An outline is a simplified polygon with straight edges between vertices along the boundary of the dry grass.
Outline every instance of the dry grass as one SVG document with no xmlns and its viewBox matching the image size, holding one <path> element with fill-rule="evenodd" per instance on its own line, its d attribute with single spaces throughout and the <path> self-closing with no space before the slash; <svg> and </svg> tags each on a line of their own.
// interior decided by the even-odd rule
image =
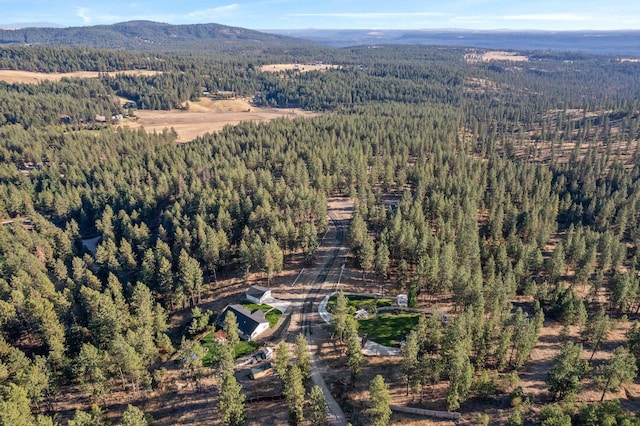
<svg viewBox="0 0 640 426">
<path fill-rule="evenodd" d="M 299 72 L 320 71 L 324 71 L 332 69 L 336 69 L 340 67 L 336 65 L 326 64 L 268 64 L 270 65 L 265 65 L 260 68 L 260 71 L 265 72 L 273 72 L 275 73 L 285 71 L 294 70 Z"/>
<path fill-rule="evenodd" d="M 465 56 L 465 60 L 470 63 L 484 62 L 493 61 L 504 61 L 521 62 L 525 62 L 529 61 L 529 58 L 516 52 L 498 51 L 487 51 L 489 52 L 479 53 L 475 52 L 466 54 Z"/>
<path fill-rule="evenodd" d="M 166 128 L 173 128 L 178 134 L 177 142 L 189 142 L 202 135 L 219 131 L 227 125 L 236 125 L 243 121 L 264 122 L 283 117 L 289 118 L 312 117 L 318 114 L 298 109 L 287 109 L 256 107 L 249 104 L 247 100 L 236 99 L 232 100 L 217 100 L 203 99 L 197 102 L 188 102 L 188 109 L 181 110 L 159 111 L 140 110 L 135 113 L 138 120 L 124 120 L 118 125 L 136 129 L 142 127 L 149 132 L 160 132 Z"/>
<path fill-rule="evenodd" d="M 13 70 L 0 70 L 0 80 L 11 84 L 15 83 L 36 84 L 46 80 L 53 81 L 59 81 L 63 78 L 96 78 L 101 74 L 107 74 L 111 76 L 114 76 L 118 74 L 152 76 L 162 73 L 160 71 L 142 70 L 132 70 L 113 72 L 102 73 L 90 71 L 82 71 L 66 73 L 48 73 Z"/>
</svg>

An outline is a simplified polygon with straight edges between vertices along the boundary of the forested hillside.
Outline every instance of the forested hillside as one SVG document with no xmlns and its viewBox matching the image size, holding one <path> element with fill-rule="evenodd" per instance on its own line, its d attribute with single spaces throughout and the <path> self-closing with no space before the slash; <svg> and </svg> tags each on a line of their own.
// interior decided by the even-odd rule
<svg viewBox="0 0 640 426">
<path fill-rule="evenodd" d="M 0 84 L 0 425 L 104 424 L 100 409 L 108 411 L 107 396 L 124 390 L 142 401 L 149 391 L 164 389 L 162 365 L 173 356 L 189 363 L 195 331 L 182 328 L 168 329 L 167 319 L 199 305 L 205 292 L 217 288 L 219 276 L 243 278 L 260 271 L 270 280 L 297 254 L 311 265 L 327 223 L 327 198 L 346 194 L 356 202 L 350 228 L 351 266 L 375 275 L 395 293 L 408 293 L 410 306 L 453 305 L 450 321 L 431 321 L 429 336 L 420 335 L 413 362 L 401 371 L 416 400 L 428 397 L 430 386 L 448 382 L 447 395 L 432 397 L 441 409 L 460 410 L 471 420 L 496 403 L 512 417 L 564 421 L 544 424 L 603 424 L 617 406 L 576 404 L 582 386 L 622 401 L 614 424 L 637 424 L 637 396 L 617 392 L 624 385 L 637 392 L 636 362 L 640 363 L 638 316 L 640 309 L 640 63 L 582 54 L 529 54 L 529 62 L 469 62 L 463 49 L 410 46 L 301 51 L 298 63 L 313 57 L 340 66 L 330 71 L 264 73 L 258 67 L 291 59 L 291 53 L 249 57 L 165 55 L 66 47 L 27 46 L 0 48 L 0 68 L 52 72 L 90 70 L 103 72 L 142 69 L 162 71 L 156 76 L 104 75 L 96 79 L 66 79 L 35 84 Z M 179 146 L 171 129 L 155 134 L 112 127 L 110 117 L 128 112 L 119 96 L 133 101 L 138 109 L 172 109 L 216 91 L 232 91 L 260 105 L 306 108 L 326 113 L 314 118 L 239 124 Z M 562 349 L 548 380 L 548 397 L 536 399 L 504 384 L 524 369 L 544 327 L 563 326 Z M 83 401 L 75 419 L 55 415 L 71 391 Z M 592 363 L 573 348 L 582 345 L 589 354 L 606 345 L 607 356 Z M 584 371 L 570 371 L 570 355 L 585 361 Z M 196 383 L 204 374 L 200 367 L 183 373 Z M 93 254 L 82 242 L 100 236 Z M 368 417 L 354 413 L 353 424 L 368 424 Z M 614 330 L 623 337 L 612 342 L 607 336 Z"/>
<path fill-rule="evenodd" d="M 115 24 L 84 27 L 52 28 L 25 28 L 6 30 L 0 30 L 0 44 L 12 44 L 86 46 L 86 47 L 145 51 L 174 52 L 195 51 L 206 52 L 240 52 L 245 51 L 259 52 L 263 49 L 272 48 L 282 49 L 287 47 L 313 45 L 310 41 L 260 32 L 242 28 L 213 24 L 173 25 L 149 21 L 132 21 Z"/>
</svg>

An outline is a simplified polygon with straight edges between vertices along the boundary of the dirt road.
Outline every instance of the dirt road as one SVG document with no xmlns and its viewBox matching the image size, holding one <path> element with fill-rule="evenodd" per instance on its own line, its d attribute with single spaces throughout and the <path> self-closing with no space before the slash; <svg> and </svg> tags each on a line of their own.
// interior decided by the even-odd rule
<svg viewBox="0 0 640 426">
<path fill-rule="evenodd" d="M 345 415 L 339 405 L 331 394 L 323 378 L 323 373 L 327 367 L 313 355 L 324 340 L 321 336 L 321 330 L 325 325 L 318 313 L 318 305 L 325 295 L 334 291 L 336 287 L 341 269 L 342 261 L 348 250 L 343 244 L 345 239 L 350 214 L 344 214 L 345 210 L 341 202 L 329 203 L 329 215 L 330 219 L 329 228 L 320 245 L 314 266 L 304 269 L 292 284 L 289 316 L 283 320 L 280 329 L 275 332 L 272 338 L 277 339 L 284 338 L 289 342 L 293 342 L 298 333 L 302 332 L 307 338 L 312 359 L 312 379 L 314 384 L 322 388 L 327 403 L 328 419 L 331 425 L 343 426 L 347 423 Z"/>
</svg>

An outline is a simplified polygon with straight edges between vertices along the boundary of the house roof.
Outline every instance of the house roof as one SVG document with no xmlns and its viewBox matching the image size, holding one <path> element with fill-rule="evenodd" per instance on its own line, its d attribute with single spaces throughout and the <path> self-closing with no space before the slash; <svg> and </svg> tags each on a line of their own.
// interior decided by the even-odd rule
<svg viewBox="0 0 640 426">
<path fill-rule="evenodd" d="M 224 321 L 228 312 L 232 311 L 236 317 L 238 325 L 239 332 L 247 336 L 251 336 L 252 334 L 260 324 L 268 323 L 263 312 L 259 310 L 256 310 L 252 312 L 242 306 L 242 305 L 235 304 L 233 305 L 229 305 L 221 315 L 217 322 L 221 325 L 224 324 Z"/>
<path fill-rule="evenodd" d="M 253 285 L 247 290 L 246 294 L 253 297 L 257 298 L 261 298 L 265 293 L 270 291 L 271 290 L 267 288 L 262 286 L 257 285 Z"/>
</svg>

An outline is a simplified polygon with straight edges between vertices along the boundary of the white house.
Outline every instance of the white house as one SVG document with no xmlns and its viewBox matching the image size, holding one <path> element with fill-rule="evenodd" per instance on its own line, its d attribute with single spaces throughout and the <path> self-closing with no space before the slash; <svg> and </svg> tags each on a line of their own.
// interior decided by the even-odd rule
<svg viewBox="0 0 640 426">
<path fill-rule="evenodd" d="M 269 323 L 265 317 L 264 312 L 257 310 L 252 312 L 242 306 L 243 305 L 229 305 L 216 321 L 216 324 L 221 327 L 224 325 L 224 321 L 228 312 L 233 312 L 236 317 L 238 327 L 239 337 L 245 340 L 252 340 L 258 337 L 262 333 L 269 328 Z"/>
<path fill-rule="evenodd" d="M 265 300 L 271 297 L 271 290 L 265 287 L 256 285 L 250 287 L 246 294 L 246 299 L 254 303 L 263 304 Z"/>
</svg>

